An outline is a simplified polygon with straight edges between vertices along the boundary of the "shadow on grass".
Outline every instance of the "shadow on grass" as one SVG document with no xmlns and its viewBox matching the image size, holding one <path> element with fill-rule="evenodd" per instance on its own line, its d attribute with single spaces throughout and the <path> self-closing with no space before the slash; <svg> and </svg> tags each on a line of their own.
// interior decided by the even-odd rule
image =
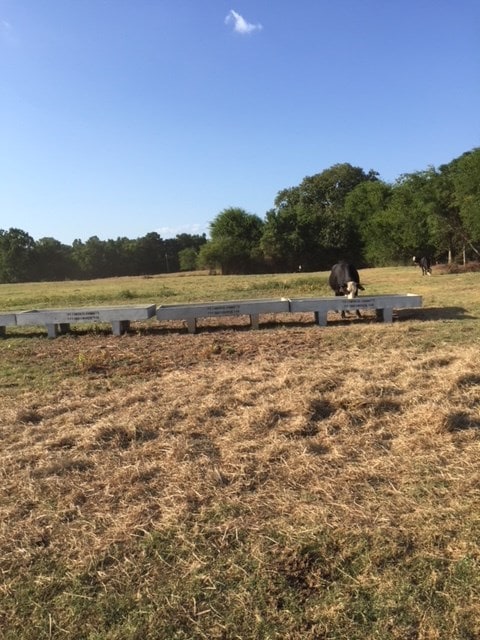
<svg viewBox="0 0 480 640">
<path fill-rule="evenodd" d="M 37 328 L 9 327 L 7 331 L 4 335 L 0 335 L 0 340 L 5 339 L 29 339 L 42 338 L 46 340 L 53 340 L 48 335 L 47 329 L 39 327 Z M 70 338 L 76 338 L 89 335 L 112 336 L 112 330 L 106 326 L 101 326 L 95 325 L 90 327 L 82 326 L 76 326 L 65 332 L 59 332 L 55 339 Z M 135 333 L 136 331 L 132 329 L 130 332 Z"/>
<path fill-rule="evenodd" d="M 452 432 L 459 432 L 468 430 L 473 429 L 480 429 L 480 422 L 477 418 L 472 416 L 465 412 L 457 412 L 449 415 L 447 421 L 446 427 L 447 431 Z"/>
<path fill-rule="evenodd" d="M 460 320 L 475 319 L 476 316 L 467 313 L 466 309 L 462 307 L 426 307 L 428 308 L 406 309 L 400 309 L 395 312 L 394 317 L 399 320 L 418 320 L 425 321 L 448 320 Z"/>
<path fill-rule="evenodd" d="M 402 309 L 394 311 L 393 318 L 394 322 L 410 320 L 427 321 L 475 319 L 477 317 L 467 313 L 467 309 L 460 307 L 432 307 L 428 308 Z M 252 330 L 249 322 L 244 318 L 217 318 L 210 320 L 203 319 L 198 324 L 196 333 L 210 333 L 227 330 L 244 331 Z M 260 322 L 260 330 L 271 329 L 277 329 L 281 327 L 287 327 L 301 328 L 317 326 L 312 313 L 304 313 L 278 317 L 277 319 Z M 382 323 L 374 313 L 363 312 L 360 318 L 353 313 L 348 313 L 344 319 L 339 314 L 333 313 L 329 314 L 327 326 L 344 326 Z M 149 332 L 166 334 L 182 332 L 187 333 L 186 326 L 179 328 L 178 324 L 174 327 L 167 327 L 151 328 Z"/>
</svg>

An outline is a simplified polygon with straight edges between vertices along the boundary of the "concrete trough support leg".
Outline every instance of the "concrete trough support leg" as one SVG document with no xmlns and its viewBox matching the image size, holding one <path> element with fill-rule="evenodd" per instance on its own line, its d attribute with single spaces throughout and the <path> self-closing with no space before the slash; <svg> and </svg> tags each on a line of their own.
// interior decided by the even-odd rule
<svg viewBox="0 0 480 640">
<path fill-rule="evenodd" d="M 376 319 L 381 322 L 392 323 L 393 319 L 393 309 L 391 308 L 386 307 L 384 308 L 380 308 L 376 309 Z"/>
<path fill-rule="evenodd" d="M 327 326 L 327 312 L 323 311 L 315 311 L 314 313 L 315 319 L 315 323 L 319 326 L 323 326 L 323 327 Z"/>
<path fill-rule="evenodd" d="M 16 314 L 12 313 L 0 313 L 0 338 L 6 337 L 6 326 L 16 326 Z"/>
<path fill-rule="evenodd" d="M 250 314 L 250 324 L 253 329 L 259 329 L 259 315 L 257 314 Z"/>
<path fill-rule="evenodd" d="M 393 319 L 393 309 L 387 307 L 383 309 L 383 321 L 387 323 L 392 323 Z"/>
<path fill-rule="evenodd" d="M 58 334 L 58 324 L 54 323 L 56 324 L 46 324 L 47 332 L 49 338 L 56 338 Z"/>
<path fill-rule="evenodd" d="M 126 320 L 116 320 L 112 321 L 112 331 L 113 335 L 118 336 L 120 336 L 128 332 L 130 325 L 130 321 Z"/>
<path fill-rule="evenodd" d="M 196 318 L 188 318 L 187 321 L 187 328 L 189 333 L 191 334 L 195 334 L 196 332 Z"/>
</svg>

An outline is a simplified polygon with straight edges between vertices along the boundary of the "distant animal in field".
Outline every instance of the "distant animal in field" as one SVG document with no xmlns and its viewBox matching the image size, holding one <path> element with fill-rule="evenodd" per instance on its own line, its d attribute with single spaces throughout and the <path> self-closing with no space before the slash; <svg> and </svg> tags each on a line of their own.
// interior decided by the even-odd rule
<svg viewBox="0 0 480 640">
<path fill-rule="evenodd" d="M 426 275 L 431 276 L 432 274 L 431 267 L 431 263 L 429 258 L 425 256 L 419 258 L 415 256 L 413 256 L 413 262 L 421 268 L 422 272 L 422 276 Z"/>
<path fill-rule="evenodd" d="M 329 285 L 334 292 L 336 296 L 345 296 L 350 299 L 357 298 L 359 290 L 364 290 L 364 287 L 360 283 L 360 278 L 357 270 L 354 265 L 345 261 L 341 261 L 332 267 L 329 279 Z M 356 316 L 361 317 L 359 310 L 356 310 Z M 341 313 L 342 318 L 346 317 L 343 309 Z"/>
</svg>

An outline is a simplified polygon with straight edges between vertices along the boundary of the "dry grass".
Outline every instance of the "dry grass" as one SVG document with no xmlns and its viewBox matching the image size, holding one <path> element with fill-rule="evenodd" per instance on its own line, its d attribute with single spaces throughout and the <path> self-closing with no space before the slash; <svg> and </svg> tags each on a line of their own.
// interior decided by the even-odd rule
<svg viewBox="0 0 480 640">
<path fill-rule="evenodd" d="M 0 521 L 1 551 L 0 636 L 4 638 L 167 639 L 365 639 L 471 640 L 480 637 L 480 547 L 479 542 L 480 366 L 477 321 L 405 319 L 392 325 L 356 321 L 321 329 L 306 321 L 257 331 L 205 330 L 194 336 L 177 330 L 143 331 L 120 338 L 91 333 L 49 341 L 38 337 L 8 339 L 2 342 L 1 465 Z M 432 294 L 435 308 L 441 289 Z"/>
<path fill-rule="evenodd" d="M 435 267 L 436 273 L 471 273 L 480 271 L 480 262 L 476 261 L 472 261 L 465 264 L 459 264 L 455 263 L 439 265 Z"/>
</svg>

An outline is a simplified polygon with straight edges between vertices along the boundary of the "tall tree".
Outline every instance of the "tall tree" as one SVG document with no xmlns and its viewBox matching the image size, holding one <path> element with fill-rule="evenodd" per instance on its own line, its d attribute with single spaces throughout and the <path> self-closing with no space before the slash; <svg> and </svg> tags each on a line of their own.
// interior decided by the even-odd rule
<svg viewBox="0 0 480 640">
<path fill-rule="evenodd" d="M 430 233 L 429 220 L 433 213 L 434 207 L 434 198 L 431 186 L 431 174 L 427 171 L 402 175 L 396 182 L 387 210 L 392 226 L 396 248 L 392 260 L 400 262 L 405 259 L 410 260 L 413 255 L 418 255 L 419 252 L 431 255 L 435 250 Z"/>
<path fill-rule="evenodd" d="M 280 206 L 267 212 L 260 245 L 267 263 L 272 270 L 279 271 L 293 271 L 302 265 L 306 251 L 305 235 L 301 227 L 296 205 L 292 204 L 284 206 Z"/>
<path fill-rule="evenodd" d="M 385 234 L 382 221 L 392 194 L 392 186 L 382 181 L 366 181 L 359 184 L 346 196 L 344 209 L 350 225 L 355 229 L 355 235 L 359 240 L 357 248 L 356 259 L 359 263 L 379 264 L 383 262 L 385 258 L 383 248 L 380 249 L 380 254 L 377 258 L 377 252 L 383 242 Z"/>
<path fill-rule="evenodd" d="M 476 148 L 471 151 L 464 154 L 451 164 L 451 176 L 454 188 L 454 199 L 458 209 L 465 231 L 465 242 L 475 254 L 478 260 L 480 253 L 480 148 Z"/>
<path fill-rule="evenodd" d="M 175 238 L 177 245 L 177 250 L 179 251 L 183 249 L 190 248 L 192 247 L 198 251 L 202 245 L 207 242 L 206 233 L 200 235 L 196 234 L 191 234 L 183 233 L 181 234 L 177 234 Z"/>
<path fill-rule="evenodd" d="M 210 230 L 211 240 L 201 247 L 199 257 L 200 263 L 210 268 L 220 267 L 223 274 L 235 274 L 256 272 L 261 269 L 262 264 L 260 246 L 263 227 L 263 222 L 258 216 L 251 214 L 240 208 L 228 208 L 219 213 L 210 224 Z"/>
<path fill-rule="evenodd" d="M 72 256 L 72 248 L 68 245 L 63 244 L 54 238 L 50 237 L 44 237 L 36 241 L 33 253 L 33 262 L 35 266 L 35 279 L 47 281 L 55 281 L 67 279 L 74 277 L 75 271 Z"/>
<path fill-rule="evenodd" d="M 151 232 L 136 240 L 134 245 L 133 268 L 136 275 L 148 275 L 167 272 L 170 271 L 168 253 L 166 250 L 165 242 L 157 232 Z"/>
<path fill-rule="evenodd" d="M 10 228 L 8 231 L 0 229 L 0 282 L 24 282 L 34 279 L 34 257 L 35 241 L 29 234 L 22 230 L 15 228 Z"/>
<path fill-rule="evenodd" d="M 197 267 L 198 251 L 193 247 L 189 247 L 182 249 L 178 252 L 179 264 L 181 271 L 194 271 Z"/>
<path fill-rule="evenodd" d="M 89 278 L 100 278 L 110 276 L 107 246 L 106 241 L 102 241 L 96 236 L 92 236 L 85 242 L 85 261 L 84 266 Z"/>
<path fill-rule="evenodd" d="M 377 181 L 377 173 L 373 171 L 366 173 L 360 168 L 344 163 L 335 165 L 321 173 L 304 178 L 299 186 L 280 191 L 275 200 L 275 208 L 267 214 L 262 243 L 262 247 L 267 258 L 277 265 L 282 262 L 288 270 L 297 265 L 309 270 L 328 268 L 335 261 L 342 257 L 355 259 L 359 257 L 358 248 L 360 244 L 357 230 L 345 209 L 345 202 L 348 195 L 361 183 Z"/>
<path fill-rule="evenodd" d="M 450 264 L 456 255 L 462 253 L 465 242 L 465 232 L 458 205 L 455 201 L 455 192 L 450 165 L 441 165 L 438 170 L 431 168 L 427 171 L 430 175 L 429 185 L 430 214 L 428 219 L 431 241 L 435 248 L 434 255 L 441 260 L 446 259 Z"/>
</svg>

